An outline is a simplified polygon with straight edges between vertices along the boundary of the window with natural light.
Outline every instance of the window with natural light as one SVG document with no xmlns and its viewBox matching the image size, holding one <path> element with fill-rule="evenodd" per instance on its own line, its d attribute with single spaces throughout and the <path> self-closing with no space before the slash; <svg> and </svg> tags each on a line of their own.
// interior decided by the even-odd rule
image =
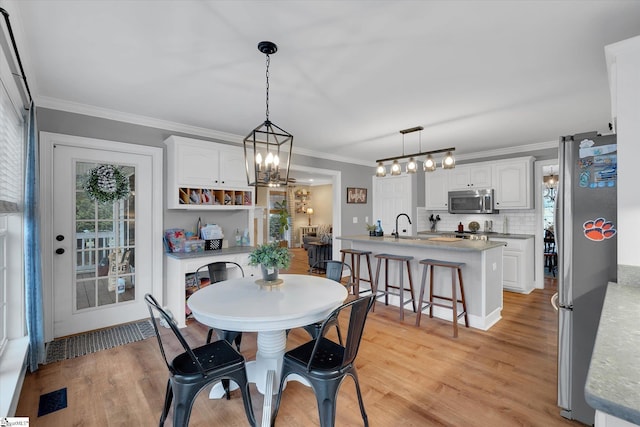
<svg viewBox="0 0 640 427">
<path fill-rule="evenodd" d="M 13 279 L 21 277 L 21 271 L 13 271 L 15 265 L 9 258 L 11 249 L 15 244 L 18 250 L 22 244 L 20 237 L 22 233 L 15 230 L 10 232 L 10 224 L 15 224 L 15 217 L 20 217 L 22 199 L 24 138 L 23 133 L 23 119 L 12 102 L 3 83 L 0 87 L 0 356 L 10 336 L 8 327 L 12 320 L 11 302 L 11 294 L 10 284 L 21 287 L 22 283 Z"/>
</svg>

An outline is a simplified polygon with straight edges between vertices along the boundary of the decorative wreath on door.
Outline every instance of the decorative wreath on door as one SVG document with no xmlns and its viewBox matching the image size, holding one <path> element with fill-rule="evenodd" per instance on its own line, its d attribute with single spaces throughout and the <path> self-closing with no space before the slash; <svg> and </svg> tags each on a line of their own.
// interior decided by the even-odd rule
<svg viewBox="0 0 640 427">
<path fill-rule="evenodd" d="M 88 172 L 86 181 L 83 188 L 91 199 L 100 202 L 111 202 L 127 198 L 130 194 L 129 179 L 122 172 L 119 168 L 113 165 L 103 164 L 92 169 Z"/>
</svg>

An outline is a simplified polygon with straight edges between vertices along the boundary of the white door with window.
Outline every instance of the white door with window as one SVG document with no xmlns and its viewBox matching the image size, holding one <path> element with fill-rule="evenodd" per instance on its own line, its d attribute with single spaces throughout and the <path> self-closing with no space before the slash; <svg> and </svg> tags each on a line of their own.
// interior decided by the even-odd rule
<svg viewBox="0 0 640 427">
<path fill-rule="evenodd" d="M 50 149 L 51 169 L 51 227 L 44 232 L 50 257 L 45 253 L 42 258 L 50 259 L 51 283 L 46 283 L 50 289 L 47 307 L 51 307 L 52 334 L 55 338 L 141 319 L 149 316 L 144 300 L 145 293 L 151 293 L 162 298 L 162 245 L 161 241 L 162 179 L 157 169 L 162 165 L 162 149 L 61 135 L 43 134 L 43 150 Z M 112 198 L 114 190 L 122 197 Z M 82 141 L 82 147 L 76 143 Z M 93 175 L 93 181 L 87 184 Z"/>
</svg>

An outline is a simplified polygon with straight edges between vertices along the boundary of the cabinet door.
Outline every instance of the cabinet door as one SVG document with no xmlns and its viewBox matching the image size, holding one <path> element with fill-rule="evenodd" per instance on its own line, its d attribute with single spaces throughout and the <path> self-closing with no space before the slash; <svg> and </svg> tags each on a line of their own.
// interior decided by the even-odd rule
<svg viewBox="0 0 640 427">
<path fill-rule="evenodd" d="M 389 235 L 394 231 L 395 225 L 395 219 L 398 214 L 403 213 L 411 214 L 412 199 L 411 176 L 407 175 L 383 177 L 374 177 L 373 211 L 374 221 L 381 220 L 381 224 L 385 235 Z M 405 217 L 402 221 L 406 221 Z"/>
<path fill-rule="evenodd" d="M 525 159 L 509 162 L 502 162 L 495 165 L 494 169 L 495 181 L 494 179 L 495 195 L 495 206 L 499 209 L 528 209 L 532 208 L 531 173 L 531 161 Z"/>
<path fill-rule="evenodd" d="M 450 170 L 449 181 L 449 186 L 451 190 L 469 189 L 470 175 L 470 167 L 462 165 L 460 166 L 456 166 L 454 169 Z"/>
<path fill-rule="evenodd" d="M 448 210 L 448 200 L 449 182 L 450 170 L 437 169 L 436 171 L 425 174 L 425 208 L 435 210 Z"/>
<path fill-rule="evenodd" d="M 219 174 L 220 184 L 225 186 L 236 187 L 247 187 L 247 180 L 244 156 L 244 152 L 240 149 L 235 150 L 221 150 L 219 154 L 220 176 Z"/>
<path fill-rule="evenodd" d="M 470 187 L 475 188 L 491 188 L 492 182 L 491 165 L 481 165 L 477 166 L 473 166 L 469 168 Z"/>
<path fill-rule="evenodd" d="M 462 165 L 457 167 L 450 171 L 450 189 L 455 190 L 463 189 L 486 188 L 490 188 L 492 185 L 492 180 L 491 165 L 487 164 L 478 164 L 476 165 Z"/>
<path fill-rule="evenodd" d="M 503 252 L 503 288 L 519 291 L 525 290 L 521 279 L 522 263 L 523 254 L 521 252 L 507 251 L 506 248 Z"/>
<path fill-rule="evenodd" d="M 169 162 L 175 162 L 175 166 L 177 174 L 178 186 L 193 187 L 211 187 L 218 184 L 219 168 L 219 151 L 213 147 L 190 144 L 179 144 L 176 148 L 176 159 L 168 159 Z"/>
</svg>

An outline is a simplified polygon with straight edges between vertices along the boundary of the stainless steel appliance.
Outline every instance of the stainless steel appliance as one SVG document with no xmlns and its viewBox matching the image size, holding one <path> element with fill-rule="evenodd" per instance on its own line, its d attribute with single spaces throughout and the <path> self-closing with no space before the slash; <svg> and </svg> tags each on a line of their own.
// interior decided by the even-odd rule
<svg viewBox="0 0 640 427">
<path fill-rule="evenodd" d="M 557 297 L 559 313 L 558 336 L 558 404 L 561 408 L 561 415 L 590 425 L 594 424 L 594 410 L 585 402 L 584 389 L 607 283 L 616 280 L 617 258 L 616 222 L 617 218 L 617 160 L 615 135 L 601 136 L 594 132 L 560 138 L 559 151 L 559 190 L 556 199 L 555 239 L 558 246 L 558 293 Z"/>
<path fill-rule="evenodd" d="M 497 213 L 498 211 L 494 209 L 494 189 L 476 189 L 473 190 L 450 191 L 448 194 L 448 205 L 449 213 L 477 213 L 486 214 Z"/>
</svg>

